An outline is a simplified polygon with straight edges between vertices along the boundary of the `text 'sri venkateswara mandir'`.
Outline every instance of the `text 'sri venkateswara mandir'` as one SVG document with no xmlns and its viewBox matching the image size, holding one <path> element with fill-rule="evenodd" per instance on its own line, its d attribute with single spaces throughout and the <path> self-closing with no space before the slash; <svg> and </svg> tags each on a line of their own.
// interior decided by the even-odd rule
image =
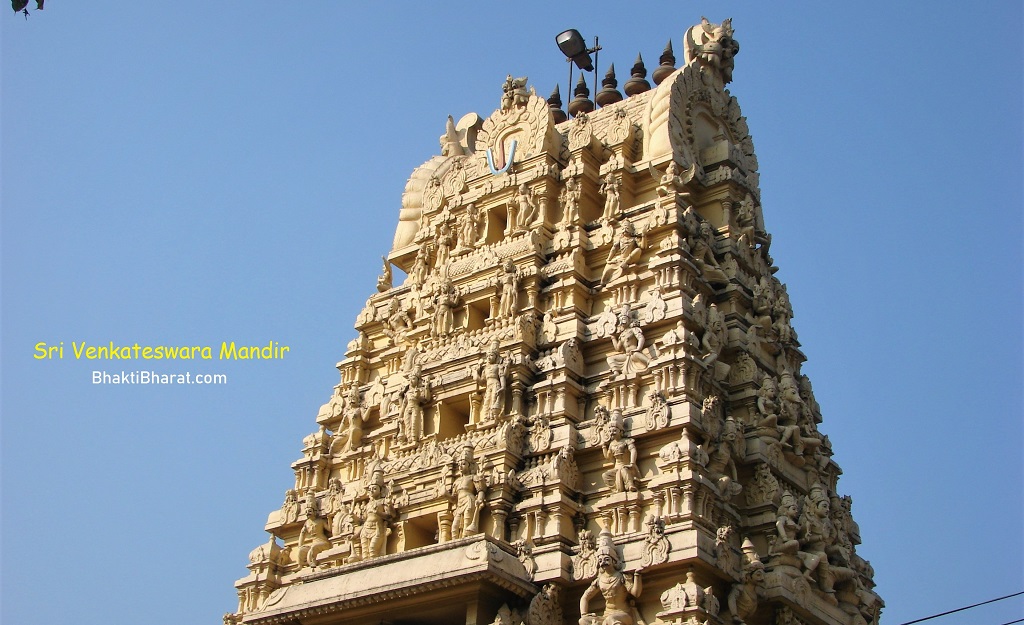
<svg viewBox="0 0 1024 625">
<path fill-rule="evenodd" d="M 700 624 L 875 625 L 883 603 L 873 591 L 872 567 L 855 552 L 860 537 L 848 497 L 840 496 L 830 441 L 817 430 L 822 417 L 806 375 L 786 288 L 777 278 L 759 197 L 758 166 L 746 120 L 727 89 L 738 47 L 730 22 L 702 23 L 685 32 L 679 69 L 670 44 L 650 78 L 639 56 L 620 92 L 612 69 L 593 101 L 581 78 L 564 114 L 559 93 L 543 100 L 522 78 L 506 78 L 496 112 L 447 120 L 439 154 L 414 170 L 405 188 L 395 237 L 376 290 L 354 323 L 357 334 L 337 366 L 341 378 L 292 467 L 296 483 L 265 524 L 271 538 L 249 554 L 249 574 L 236 582 L 239 610 L 224 617 L 227 624 L 690 625 Z M 392 265 L 407 274 L 401 285 L 392 281 Z"/>
</svg>

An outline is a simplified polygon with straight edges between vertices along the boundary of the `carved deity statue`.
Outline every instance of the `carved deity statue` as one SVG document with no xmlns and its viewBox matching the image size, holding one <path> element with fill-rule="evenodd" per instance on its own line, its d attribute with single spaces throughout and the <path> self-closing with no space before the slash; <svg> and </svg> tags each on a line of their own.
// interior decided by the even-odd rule
<svg viewBox="0 0 1024 625">
<path fill-rule="evenodd" d="M 410 372 L 408 382 L 401 395 L 399 411 L 399 428 L 397 439 L 399 443 L 416 443 L 422 435 L 424 416 L 424 405 L 432 399 L 432 393 L 431 384 L 429 378 L 422 378 L 417 367 Z"/>
<path fill-rule="evenodd" d="M 638 491 L 639 470 L 636 465 L 637 457 L 637 450 L 634 438 L 623 438 L 623 420 L 621 410 L 613 409 L 608 417 L 602 433 L 602 449 L 605 458 L 613 461 L 613 467 L 603 473 L 603 481 L 613 492 Z"/>
<path fill-rule="evenodd" d="M 597 557 L 598 575 L 584 592 L 580 600 L 580 625 L 635 625 L 637 621 L 634 608 L 630 603 L 640 596 L 642 590 L 641 567 L 635 569 L 631 579 L 627 579 L 622 571 L 617 549 L 609 532 L 605 531 L 601 533 Z M 590 611 L 590 601 L 599 594 L 603 596 L 605 604 L 604 612 L 600 618 Z"/>
<path fill-rule="evenodd" d="M 508 371 L 508 363 L 501 360 L 497 343 L 492 343 L 478 365 L 473 370 L 474 379 L 479 383 L 484 383 L 484 394 L 482 404 L 483 413 L 481 417 L 485 420 L 493 420 L 500 416 L 504 407 L 504 393 Z"/>
<path fill-rule="evenodd" d="M 560 201 L 563 211 L 562 215 L 563 223 L 570 225 L 576 225 L 580 220 L 579 205 L 582 190 L 579 184 L 575 178 L 568 178 L 565 183 L 565 186 L 560 195 Z"/>
<path fill-rule="evenodd" d="M 401 301 L 398 297 L 394 297 L 389 300 L 385 309 L 385 319 L 384 332 L 388 337 L 391 345 L 402 345 L 407 343 L 407 338 L 414 325 L 407 311 L 402 306 Z"/>
<path fill-rule="evenodd" d="M 447 222 L 442 221 L 439 225 L 435 237 L 436 251 L 436 266 L 447 275 L 447 267 L 451 254 L 451 252 L 455 245 L 455 233 Z"/>
<path fill-rule="evenodd" d="M 738 242 L 752 249 L 756 246 L 755 227 L 754 201 L 752 196 L 748 193 L 744 199 L 740 201 L 737 205 L 736 219 L 739 230 Z"/>
<path fill-rule="evenodd" d="M 609 173 L 602 181 L 599 189 L 599 193 L 605 196 L 605 200 L 603 214 L 603 219 L 610 221 L 618 217 L 620 209 L 620 201 L 619 182 L 613 173 Z"/>
<path fill-rule="evenodd" d="M 438 293 L 434 297 L 435 310 L 431 334 L 434 338 L 446 336 L 454 330 L 454 311 L 460 300 L 460 295 L 457 287 L 449 280 L 445 280 L 440 286 Z"/>
<path fill-rule="evenodd" d="M 470 203 L 459 219 L 459 231 L 458 244 L 454 253 L 460 253 L 467 252 L 475 248 L 480 235 L 480 229 L 483 224 L 485 216 L 477 210 L 475 203 Z"/>
<path fill-rule="evenodd" d="M 497 285 L 499 294 L 498 316 L 501 318 L 511 318 L 515 315 L 517 308 L 518 292 L 519 280 L 514 262 L 509 258 L 497 271 L 495 281 Z"/>
<path fill-rule="evenodd" d="M 806 499 L 800 522 L 800 544 L 805 552 L 819 559 L 816 567 L 819 587 L 823 592 L 829 593 L 833 591 L 833 579 L 831 575 L 827 552 L 827 548 L 835 542 L 835 532 L 830 517 L 830 504 L 829 499 L 821 485 L 817 483 L 811 486 L 809 495 Z"/>
<path fill-rule="evenodd" d="M 730 416 L 726 421 L 719 439 L 713 446 L 710 452 L 707 467 L 709 474 L 716 482 L 723 499 L 727 501 L 742 491 L 742 487 L 738 482 L 738 474 L 735 459 L 741 455 L 737 453 L 738 431 L 739 427 Z"/>
<path fill-rule="evenodd" d="M 377 288 L 378 292 L 384 292 L 392 288 L 393 276 L 391 265 L 386 256 L 382 256 L 383 264 L 383 270 L 382 275 L 377 278 Z"/>
<path fill-rule="evenodd" d="M 350 389 L 342 415 L 342 427 L 346 428 L 346 443 L 344 449 L 346 451 L 354 451 L 358 449 L 361 444 L 362 440 L 364 416 L 364 411 L 361 403 L 359 390 L 358 386 L 353 385 Z M 332 453 L 334 445 L 332 441 Z"/>
<path fill-rule="evenodd" d="M 678 198 L 681 198 L 688 201 L 690 194 L 686 189 L 686 185 L 694 176 L 696 172 L 696 165 L 692 166 L 686 173 L 686 178 L 679 175 L 679 167 L 673 159 L 669 163 L 664 174 L 658 178 L 659 182 L 657 189 L 658 195 L 664 197 L 673 195 Z M 653 166 L 649 165 L 652 170 L 652 176 L 654 176 Z"/>
<path fill-rule="evenodd" d="M 801 527 L 798 521 L 799 511 L 796 499 L 790 492 L 786 491 L 782 496 L 780 505 L 777 512 L 776 530 L 777 536 L 773 550 L 775 554 L 797 558 L 802 566 L 806 578 L 810 579 L 821 559 L 820 555 L 805 552 L 800 549 L 799 532 Z"/>
<path fill-rule="evenodd" d="M 625 221 L 618 227 L 616 236 L 609 251 L 605 266 L 600 280 L 604 285 L 618 277 L 638 262 L 647 245 L 646 232 L 637 233 L 635 227 L 631 221 Z"/>
<path fill-rule="evenodd" d="M 360 524 L 357 533 L 360 550 L 360 554 L 354 555 L 353 560 L 366 559 L 384 555 L 386 548 L 386 541 L 391 532 L 388 524 L 394 514 L 394 508 L 389 497 L 386 496 L 382 469 L 376 468 L 372 474 L 371 480 L 366 490 L 366 499 L 357 507 L 358 512 L 355 516 L 355 521 Z"/>
<path fill-rule="evenodd" d="M 299 533 L 297 547 L 297 556 L 300 564 L 315 568 L 317 564 L 316 558 L 319 553 L 331 547 L 327 534 L 327 528 L 325 520 L 318 513 L 315 499 L 309 499 L 305 506 L 305 513 L 306 519 Z"/>
<path fill-rule="evenodd" d="M 537 217 L 537 207 L 532 190 L 525 184 L 521 184 L 515 188 L 513 201 L 515 205 L 515 210 L 510 212 L 506 233 L 521 231 L 528 228 L 533 224 Z M 511 218 L 513 214 L 516 215 L 515 219 Z"/>
<path fill-rule="evenodd" d="M 472 445 L 467 443 L 461 447 L 456 463 L 456 472 L 449 492 L 454 502 L 452 530 L 452 538 L 461 538 L 479 533 L 480 513 L 486 503 L 486 491 L 487 485 L 485 476 L 476 471 L 474 462 Z"/>
<path fill-rule="evenodd" d="M 650 358 L 644 350 L 645 342 L 644 336 L 638 321 L 633 319 L 628 307 L 624 307 L 617 317 L 617 324 L 616 333 L 611 336 L 612 345 L 616 352 L 606 357 L 609 367 L 613 374 L 623 374 L 627 375 L 646 370 L 650 362 Z"/>
<path fill-rule="evenodd" d="M 329 521 L 332 537 L 353 533 L 351 510 L 344 500 L 344 486 L 339 478 L 333 478 L 329 480 L 328 491 L 321 504 L 322 511 Z"/>
<path fill-rule="evenodd" d="M 758 598 L 757 589 L 763 586 L 765 578 L 764 565 L 759 560 L 755 559 L 744 567 L 743 576 L 743 581 L 733 585 L 728 596 L 728 605 L 734 625 L 744 625 L 746 618 L 750 616 L 756 611 L 758 604 Z"/>
</svg>

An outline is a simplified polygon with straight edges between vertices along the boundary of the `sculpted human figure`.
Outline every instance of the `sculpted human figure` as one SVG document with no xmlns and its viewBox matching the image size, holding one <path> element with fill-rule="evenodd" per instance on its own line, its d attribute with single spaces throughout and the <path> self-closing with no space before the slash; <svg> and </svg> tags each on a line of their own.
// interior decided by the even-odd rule
<svg viewBox="0 0 1024 625">
<path fill-rule="evenodd" d="M 393 297 L 388 302 L 385 312 L 385 333 L 388 337 L 391 345 L 405 344 L 408 333 L 413 329 L 413 323 L 408 314 L 402 307 L 399 297 Z"/>
<path fill-rule="evenodd" d="M 343 417 L 342 424 L 347 430 L 345 438 L 346 439 L 344 451 L 354 451 L 358 449 L 361 444 L 363 431 L 364 413 L 361 403 L 358 386 L 353 385 L 349 391 L 345 407 L 342 415 Z M 332 454 L 334 451 L 334 444 L 332 441 Z"/>
<path fill-rule="evenodd" d="M 615 374 L 623 373 L 627 374 L 646 370 L 651 358 L 644 352 L 645 340 L 639 322 L 631 319 L 631 315 L 627 306 L 619 315 L 617 321 L 617 333 L 611 336 L 612 345 L 616 352 L 606 357 L 610 370 Z"/>
<path fill-rule="evenodd" d="M 560 196 L 560 200 L 563 211 L 563 222 L 567 224 L 574 225 L 579 222 L 579 202 L 581 195 L 581 189 L 579 184 L 575 178 L 568 178 L 562 191 Z"/>
<path fill-rule="evenodd" d="M 455 243 L 455 235 L 450 225 L 446 222 L 442 222 L 438 227 L 435 242 L 437 250 L 436 259 L 436 266 L 444 270 L 449 262 L 451 251 Z"/>
<path fill-rule="evenodd" d="M 819 589 L 827 593 L 833 593 L 833 580 L 830 574 L 830 568 L 826 549 L 835 541 L 834 529 L 831 522 L 829 498 L 820 484 L 816 483 L 811 487 L 809 496 L 805 500 L 804 510 L 801 519 L 800 543 L 804 551 L 818 559 L 817 568 Z"/>
<path fill-rule="evenodd" d="M 690 198 L 690 193 L 686 191 L 686 183 L 692 178 L 695 173 L 695 168 L 688 173 L 687 180 L 680 176 L 678 166 L 674 160 L 669 162 L 664 174 L 660 177 L 657 189 L 658 195 L 663 197 L 672 195 L 686 199 Z"/>
<path fill-rule="evenodd" d="M 609 173 L 602 181 L 599 190 L 600 193 L 605 196 L 605 201 L 603 213 L 604 220 L 612 220 L 618 217 L 620 206 L 619 182 L 613 173 Z"/>
<path fill-rule="evenodd" d="M 366 493 L 367 498 L 358 509 L 355 521 L 361 524 L 357 532 L 362 559 L 380 556 L 385 553 L 387 537 L 392 533 L 387 524 L 394 514 L 394 508 L 384 494 L 383 472 L 378 469 L 374 471 Z"/>
<path fill-rule="evenodd" d="M 478 212 L 475 203 L 470 203 L 461 217 L 459 222 L 460 230 L 457 252 L 462 252 L 474 249 L 479 236 L 479 232 L 483 219 L 483 215 Z"/>
<path fill-rule="evenodd" d="M 769 376 L 765 376 L 757 393 L 757 406 L 760 417 L 758 423 L 758 427 L 765 428 L 769 428 L 774 431 L 777 423 L 778 415 L 778 406 L 777 397 L 778 391 L 774 379 Z"/>
<path fill-rule="evenodd" d="M 409 381 L 401 396 L 399 412 L 399 431 L 396 438 L 400 444 L 409 443 L 416 443 L 422 435 L 424 406 L 432 397 L 432 391 L 429 379 L 422 379 L 419 370 L 415 368 L 409 373 Z"/>
<path fill-rule="evenodd" d="M 634 225 L 629 221 L 625 221 L 620 227 L 610 249 L 604 270 L 601 277 L 601 282 L 605 284 L 623 274 L 625 270 L 638 262 L 646 245 L 646 232 L 637 233 Z"/>
<path fill-rule="evenodd" d="M 497 343 L 492 343 L 479 365 L 473 370 L 474 378 L 478 383 L 483 382 L 484 386 L 484 395 L 482 403 L 484 420 L 492 420 L 501 415 L 504 404 L 504 393 L 508 368 L 508 363 L 501 360 Z"/>
<path fill-rule="evenodd" d="M 435 303 L 434 322 L 432 328 L 432 336 L 437 337 L 442 337 L 451 333 L 454 328 L 454 309 L 458 305 L 460 297 L 458 290 L 450 280 L 445 280 L 441 285 L 439 291 L 435 297 Z"/>
<path fill-rule="evenodd" d="M 639 472 L 636 465 L 637 457 L 637 449 L 633 438 L 623 438 L 623 420 L 621 410 L 615 409 L 611 411 L 606 428 L 606 438 L 602 447 L 604 457 L 613 461 L 613 467 L 602 475 L 603 480 L 614 492 L 637 491 L 638 487 Z"/>
<path fill-rule="evenodd" d="M 498 286 L 499 296 L 498 316 L 502 318 L 510 318 L 514 316 L 517 308 L 518 292 L 519 280 L 514 262 L 509 258 L 497 271 L 496 281 Z"/>
<path fill-rule="evenodd" d="M 351 511 L 344 501 L 344 487 L 339 478 L 333 478 L 329 481 L 328 492 L 323 501 L 323 511 L 330 524 L 332 538 L 352 531 Z"/>
<path fill-rule="evenodd" d="M 777 538 L 774 548 L 775 553 L 797 557 L 801 562 L 804 569 L 804 576 L 809 579 L 821 560 L 821 556 L 805 552 L 800 550 L 800 543 L 798 537 L 801 527 L 798 521 L 799 512 L 796 500 L 791 493 L 787 491 L 783 494 L 777 513 L 777 520 L 776 524 Z"/>
<path fill-rule="evenodd" d="M 430 243 L 425 241 L 419 245 L 410 276 L 414 285 L 422 285 L 426 280 L 429 269 L 431 254 Z"/>
<path fill-rule="evenodd" d="M 701 346 L 703 354 L 702 362 L 708 368 L 712 367 L 719 357 L 727 339 L 724 323 L 724 319 L 718 309 L 716 304 L 711 304 L 707 310 L 707 324 L 701 340 Z"/>
<path fill-rule="evenodd" d="M 738 241 L 741 245 L 745 244 L 748 248 L 752 249 L 756 246 L 754 205 L 752 196 L 749 194 L 737 204 L 736 214 L 736 218 L 740 233 L 738 237 Z"/>
<path fill-rule="evenodd" d="M 758 601 L 757 588 L 764 585 L 764 565 L 756 559 L 745 566 L 743 581 L 733 585 L 728 597 L 728 605 L 734 625 L 745 625 L 745 619 L 753 614 L 757 610 Z"/>
<path fill-rule="evenodd" d="M 460 450 L 457 462 L 455 478 L 451 487 L 451 495 L 455 501 L 453 515 L 452 534 L 454 538 L 460 538 L 478 533 L 479 529 L 480 512 L 485 506 L 486 484 L 485 477 L 474 471 L 473 447 L 469 444 L 465 444 Z"/>
<path fill-rule="evenodd" d="M 516 188 L 514 200 L 518 206 L 518 229 L 524 229 L 530 226 L 535 220 L 537 216 L 537 209 L 532 190 L 525 184 L 521 184 Z"/>
<path fill-rule="evenodd" d="M 631 601 L 639 598 L 642 591 L 641 567 L 635 569 L 631 579 L 626 578 L 620 568 L 620 562 L 610 534 L 602 531 L 601 544 L 598 550 L 597 559 L 598 575 L 580 598 L 580 625 L 634 625 L 636 621 Z M 590 601 L 599 594 L 603 596 L 605 604 L 604 611 L 600 619 L 590 609 Z"/>
<path fill-rule="evenodd" d="M 734 420 L 730 417 L 726 422 L 719 440 L 713 447 L 710 453 L 707 468 L 710 475 L 715 480 L 724 499 L 728 501 L 742 490 L 742 486 L 738 482 L 738 474 L 735 459 L 736 454 L 737 432 L 738 427 Z"/>
<path fill-rule="evenodd" d="M 323 518 L 317 513 L 315 500 L 307 502 L 305 511 L 306 519 L 299 533 L 297 546 L 299 562 L 311 567 L 316 568 L 316 558 L 319 553 L 331 547 L 327 534 L 326 524 Z"/>
<path fill-rule="evenodd" d="M 392 288 L 393 275 L 390 263 L 386 256 L 382 256 L 383 264 L 383 270 L 382 275 L 377 278 L 377 288 L 378 292 L 384 292 Z"/>
</svg>

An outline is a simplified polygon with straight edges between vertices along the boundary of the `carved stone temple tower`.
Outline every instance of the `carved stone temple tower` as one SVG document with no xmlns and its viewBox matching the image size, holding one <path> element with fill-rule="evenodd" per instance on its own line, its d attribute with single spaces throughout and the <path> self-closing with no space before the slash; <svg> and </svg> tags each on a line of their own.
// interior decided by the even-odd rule
<svg viewBox="0 0 1024 625">
<path fill-rule="evenodd" d="M 860 536 L 849 498 L 840 495 L 830 441 L 817 430 L 822 417 L 805 375 L 786 288 L 777 278 L 759 197 L 757 163 L 746 121 L 728 90 L 737 46 L 730 23 L 704 22 L 686 31 L 679 70 L 668 47 L 650 85 L 640 58 L 621 96 L 610 73 L 594 105 L 580 84 L 567 121 L 558 97 L 539 98 L 523 79 L 507 78 L 495 112 L 448 120 L 439 154 L 414 170 L 406 186 L 395 238 L 376 289 L 355 321 L 356 334 L 339 365 L 340 379 L 292 467 L 296 483 L 267 521 L 268 541 L 249 554 L 249 574 L 236 582 L 239 611 L 225 616 L 225 624 L 417 624 L 516 625 L 875 624 L 881 609 L 870 565 L 855 553 Z M 392 265 L 408 274 L 402 284 L 392 284 Z"/>
</svg>

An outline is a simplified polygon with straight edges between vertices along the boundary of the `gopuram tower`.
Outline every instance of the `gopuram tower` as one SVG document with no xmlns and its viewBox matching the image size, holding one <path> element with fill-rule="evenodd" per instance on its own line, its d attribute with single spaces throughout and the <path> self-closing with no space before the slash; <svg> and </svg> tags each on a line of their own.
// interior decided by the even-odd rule
<svg viewBox="0 0 1024 625">
<path fill-rule="evenodd" d="M 507 77 L 495 112 L 448 120 L 438 154 L 416 169 L 406 185 L 392 249 L 373 293 L 355 322 L 356 334 L 337 367 L 341 378 L 292 467 L 296 482 L 265 524 L 271 538 L 249 554 L 249 574 L 236 582 L 240 606 L 225 624 L 694 625 L 864 625 L 877 623 L 883 603 L 873 590 L 873 569 L 855 551 L 860 538 L 848 497 L 841 496 L 830 441 L 817 430 L 822 417 L 806 375 L 789 300 L 770 255 L 752 140 L 736 99 L 727 91 L 737 47 L 730 22 L 703 22 L 684 33 L 680 68 L 668 47 L 650 83 L 639 57 L 621 94 L 610 72 L 593 103 L 581 81 L 564 115 L 557 93 L 543 100 L 520 78 Z M 407 274 L 401 285 L 392 280 L 392 266 Z"/>
</svg>

